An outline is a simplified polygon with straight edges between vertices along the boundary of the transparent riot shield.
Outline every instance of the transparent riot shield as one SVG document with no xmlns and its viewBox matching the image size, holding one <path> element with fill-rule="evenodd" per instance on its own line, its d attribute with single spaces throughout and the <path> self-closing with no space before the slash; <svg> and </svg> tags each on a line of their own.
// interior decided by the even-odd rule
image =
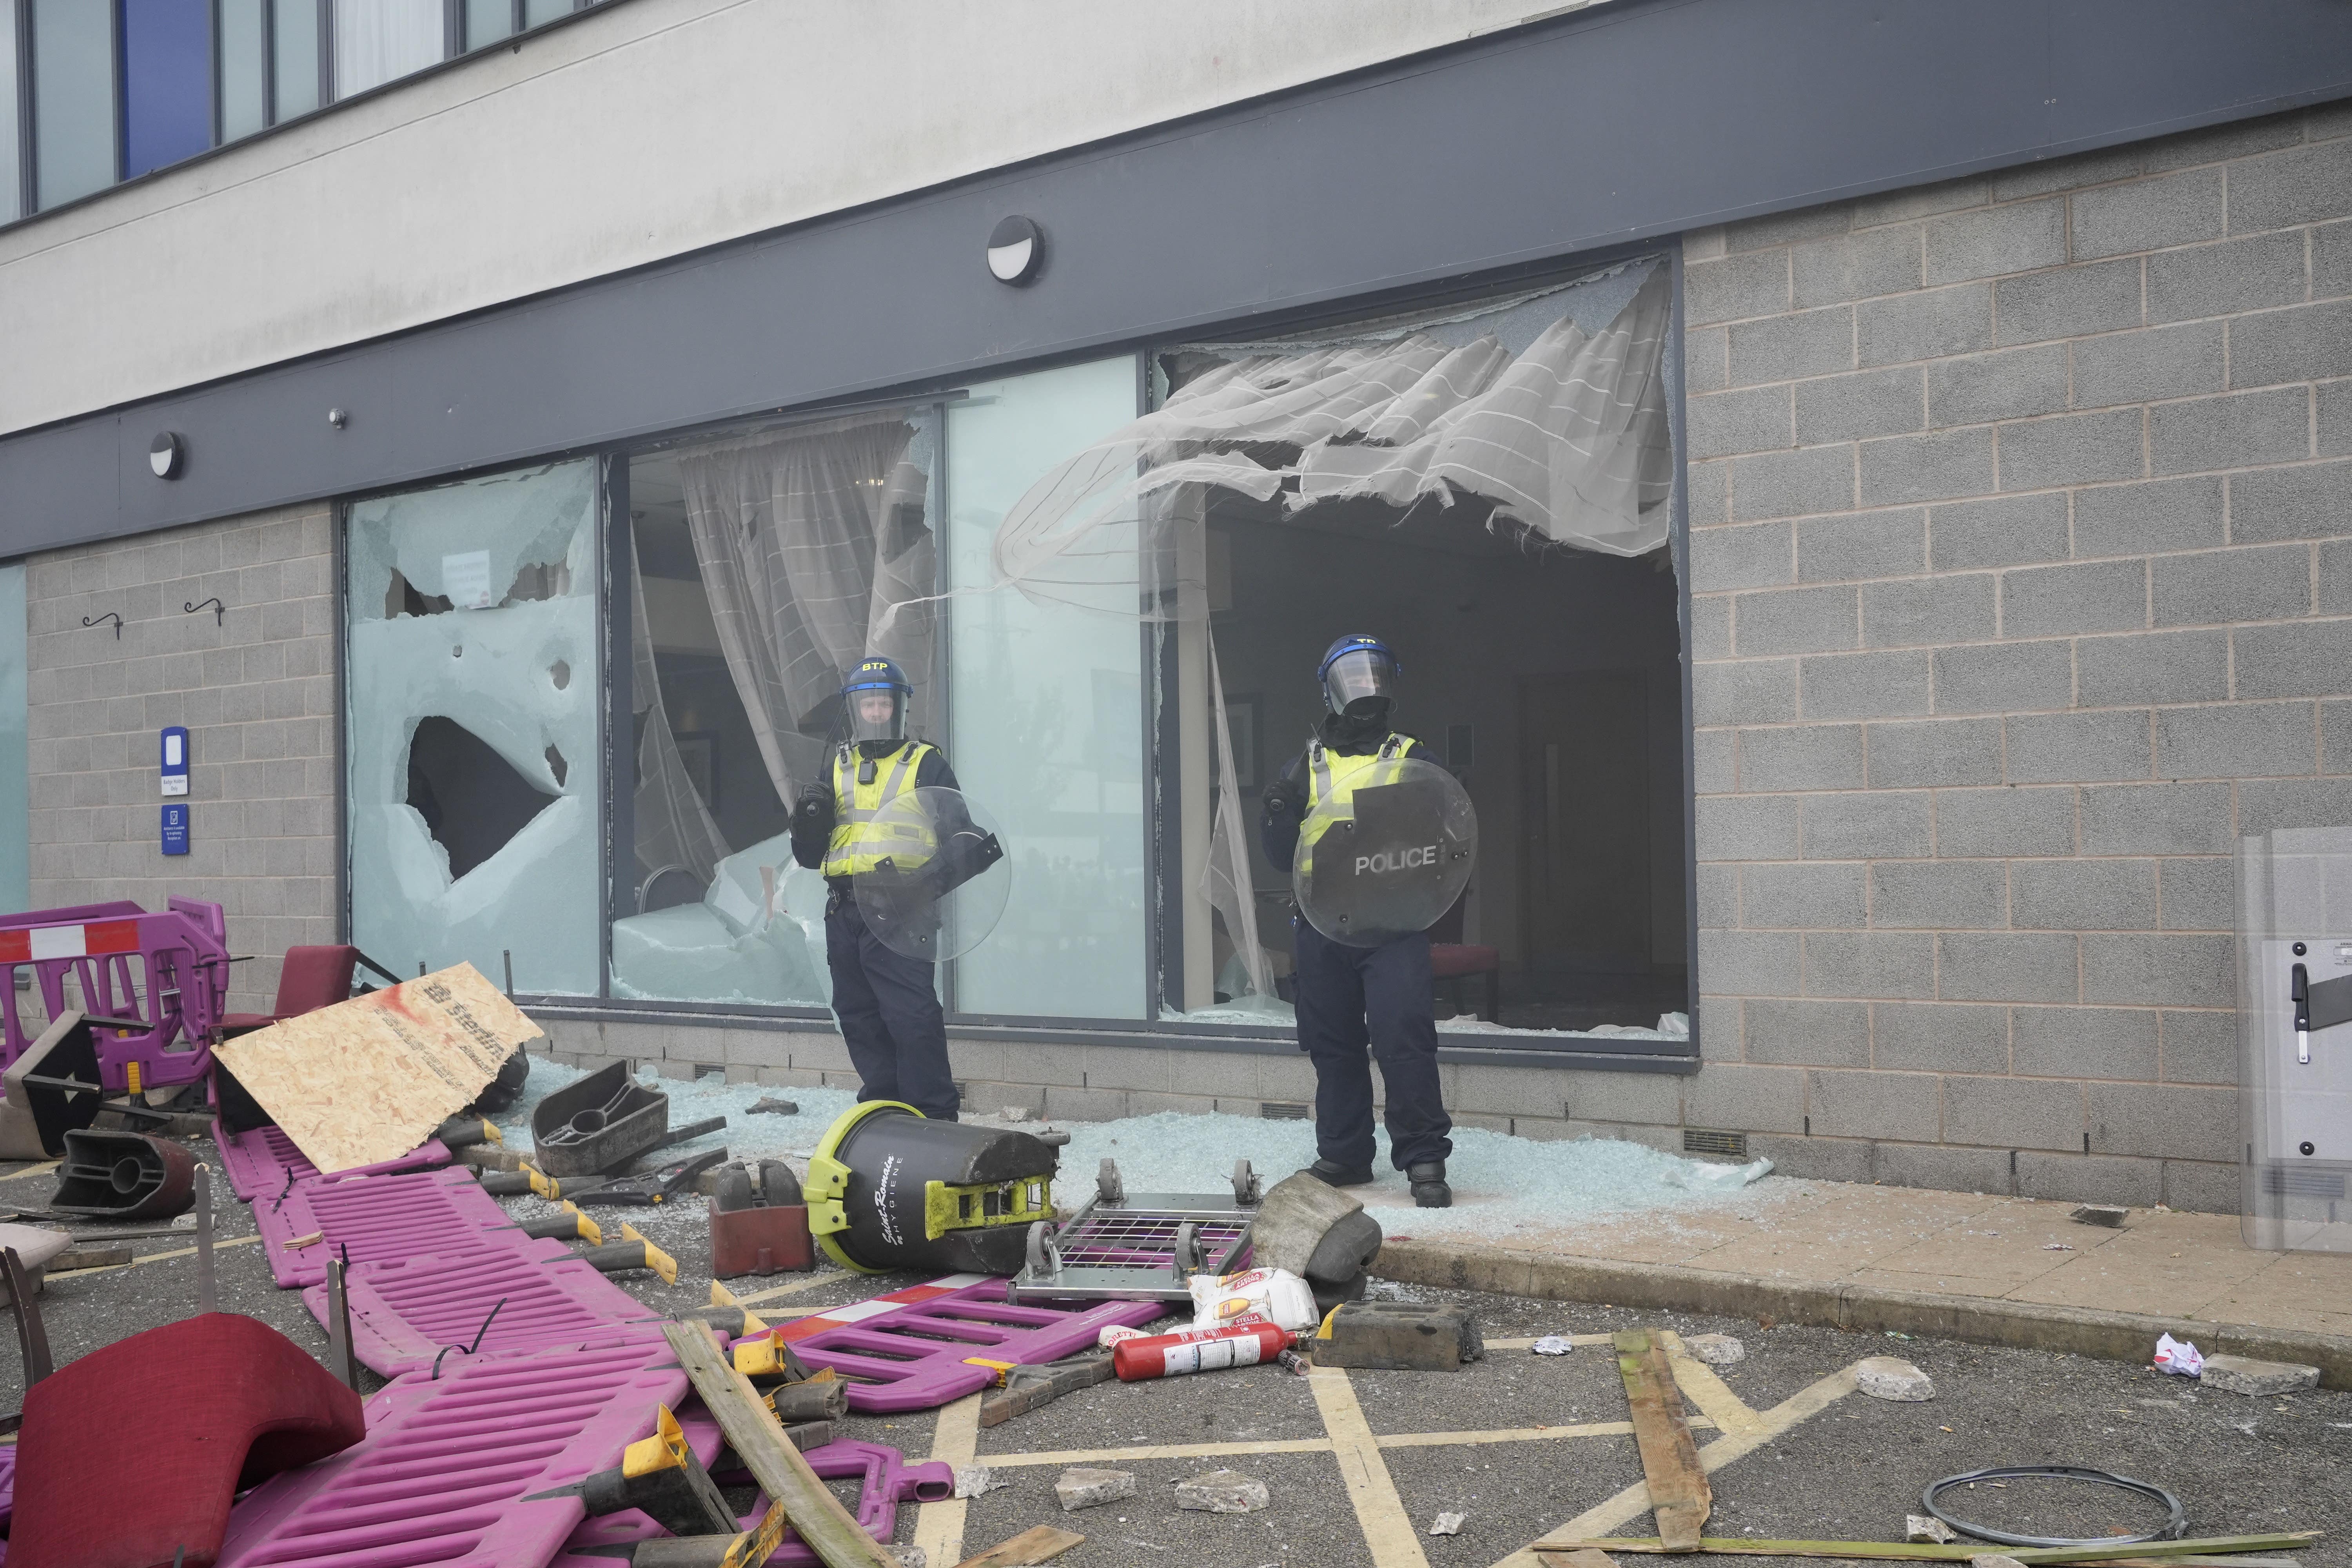
<svg viewBox="0 0 2352 1568">
<path fill-rule="evenodd" d="M 1477 855 L 1477 825 L 1475 808 L 1460 783 L 1446 770 L 1424 760 L 1410 758 L 1374 765 L 1354 775 L 1347 799 L 1325 801 L 1309 810 L 1301 826 L 1293 875 L 1294 892 L 1301 910 L 1317 931 L 1341 943 L 1369 948 L 1430 927 L 1451 907 L 1465 887 Z"/>
<path fill-rule="evenodd" d="M 2352 1252 L 2352 828 L 2282 829 L 2242 840 L 2239 859 L 2239 962 L 2243 1237 L 2259 1248 Z"/>
<path fill-rule="evenodd" d="M 1002 916 L 1009 895 L 1011 873 L 994 821 L 956 789 L 928 787 L 908 792 L 883 807 L 870 826 L 869 841 L 876 846 L 877 864 L 852 876 L 853 890 L 868 929 L 896 952 L 931 963 L 960 957 L 988 938 Z"/>
</svg>

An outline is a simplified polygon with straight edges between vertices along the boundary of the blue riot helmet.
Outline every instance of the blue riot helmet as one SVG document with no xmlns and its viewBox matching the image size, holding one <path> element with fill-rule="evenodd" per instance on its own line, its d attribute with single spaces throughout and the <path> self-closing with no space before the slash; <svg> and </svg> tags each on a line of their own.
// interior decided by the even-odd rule
<svg viewBox="0 0 2352 1568">
<path fill-rule="evenodd" d="M 1355 719 L 1371 719 L 1391 710 L 1396 700 L 1401 666 L 1389 647 L 1376 637 L 1360 635 L 1342 637 L 1328 647 L 1318 671 L 1330 711 Z"/>
<path fill-rule="evenodd" d="M 854 742 L 896 742 L 903 739 L 911 686 L 898 666 L 887 658 L 876 658 L 864 660 L 844 681 L 843 694 L 848 734 Z"/>
</svg>

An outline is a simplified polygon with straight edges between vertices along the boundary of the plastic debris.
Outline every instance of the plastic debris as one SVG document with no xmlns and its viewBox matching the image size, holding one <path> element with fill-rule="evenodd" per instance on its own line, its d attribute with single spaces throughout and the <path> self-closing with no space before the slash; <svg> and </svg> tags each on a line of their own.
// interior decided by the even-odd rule
<svg viewBox="0 0 2352 1568">
<path fill-rule="evenodd" d="M 1466 1518 L 1465 1514 L 1459 1512 L 1440 1512 L 1427 1531 L 1430 1536 L 1449 1536 L 1458 1534 Z"/>
<path fill-rule="evenodd" d="M 1743 1342 L 1730 1335 L 1713 1333 L 1690 1337 L 1685 1340 L 1685 1346 L 1697 1360 L 1709 1366 L 1727 1366 L 1740 1363 L 1746 1358 Z"/>
<path fill-rule="evenodd" d="M 1099 1348 L 1108 1349 L 1126 1340 L 1145 1337 L 1148 1331 L 1126 1325 L 1113 1324 L 1103 1328 L 1097 1336 Z"/>
<path fill-rule="evenodd" d="M 1312 1289 L 1299 1276 L 1276 1268 L 1224 1276 L 1196 1275 L 1188 1282 L 1195 1310 L 1195 1327 L 1207 1327 L 1229 1323 L 1244 1315 L 1263 1317 L 1280 1329 L 1295 1331 L 1313 1327 L 1319 1321 Z"/>
<path fill-rule="evenodd" d="M 1229 1469 L 1220 1469 L 1174 1482 L 1176 1504 L 1180 1510 L 1222 1513 L 1246 1513 L 1268 1507 L 1270 1497 L 1265 1483 Z"/>
<path fill-rule="evenodd" d="M 1136 1479 L 1131 1472 L 1091 1468 L 1075 1468 L 1065 1472 L 1055 1482 L 1055 1496 L 1065 1512 L 1073 1512 L 1136 1495 Z"/>
<path fill-rule="evenodd" d="M 1309 1376 L 1314 1369 L 1312 1362 L 1296 1350 L 1286 1349 L 1278 1353 L 1276 1359 L 1278 1364 L 1297 1376 Z"/>
<path fill-rule="evenodd" d="M 1005 1489 L 1010 1483 L 998 1479 L 995 1472 L 982 1465 L 973 1465 L 958 1468 L 955 1472 L 953 1499 L 968 1499 L 977 1497 L 992 1490 Z"/>
<path fill-rule="evenodd" d="M 2193 1342 L 2174 1340 L 2168 1333 L 2160 1333 L 2154 1353 L 2152 1364 L 2159 1370 L 2176 1375 L 2197 1377 L 2200 1374 L 2205 1360 Z"/>
<path fill-rule="evenodd" d="M 1533 1353 L 1547 1356 L 1559 1356 L 1570 1354 L 1574 1348 L 1572 1340 L 1567 1336 L 1558 1335 L 1549 1335 L 1537 1339 L 1531 1348 Z"/>
<path fill-rule="evenodd" d="M 2320 1369 L 2311 1365 L 2272 1362 L 2226 1354 L 2216 1354 L 2203 1360 L 2200 1379 L 2202 1385 L 2245 1396 L 2274 1395 L 2316 1388 Z"/>
<path fill-rule="evenodd" d="M 1929 1515 L 1906 1515 L 1906 1542 L 1944 1544 L 1955 1540 L 1955 1532 L 1940 1520 Z"/>
<path fill-rule="evenodd" d="M 1933 1383 L 1925 1373 L 1908 1362 L 1894 1357 L 1871 1357 L 1857 1363 L 1854 1368 L 1858 1390 L 1869 1397 L 1893 1402 L 1927 1402 L 1934 1397 Z"/>
</svg>

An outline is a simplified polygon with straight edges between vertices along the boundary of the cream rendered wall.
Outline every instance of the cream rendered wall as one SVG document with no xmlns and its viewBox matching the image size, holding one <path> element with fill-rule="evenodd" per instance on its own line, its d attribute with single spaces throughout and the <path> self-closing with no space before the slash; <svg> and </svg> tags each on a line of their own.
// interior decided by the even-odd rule
<svg viewBox="0 0 2352 1568">
<path fill-rule="evenodd" d="M 1534 0 L 1166 0 L 1112 6 L 1091 0 L 614 0 L 607 9 L 84 205 L 0 234 L 0 433 L 25 428 L 384 334 L 1328 77 L 1569 8 Z"/>
</svg>

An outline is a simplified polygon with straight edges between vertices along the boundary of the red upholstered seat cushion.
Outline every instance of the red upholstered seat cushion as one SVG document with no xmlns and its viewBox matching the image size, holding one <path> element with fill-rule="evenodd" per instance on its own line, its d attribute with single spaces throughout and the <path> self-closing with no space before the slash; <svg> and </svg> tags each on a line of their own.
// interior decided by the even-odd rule
<svg viewBox="0 0 2352 1568">
<path fill-rule="evenodd" d="M 253 1029 L 270 1026 L 278 1020 L 272 1015 L 239 1013 L 229 1013 L 222 1016 L 221 1026 L 224 1029 Z"/>
<path fill-rule="evenodd" d="M 283 1019 L 349 999 L 359 950 L 350 945 L 310 945 L 289 947 L 284 957 L 275 1006 L 275 1016 Z"/>
<path fill-rule="evenodd" d="M 166 1568 L 184 1546 L 185 1568 L 207 1568 L 219 1555 L 233 1495 L 276 1473 L 350 1447 L 365 1434 L 360 1398 L 290 1341 L 255 1319 L 213 1312 L 137 1334 L 74 1361 L 28 1390 L 18 1446 L 14 1514 L 7 1551 L 10 1568 Z M 173 1391 L 168 1414 L 154 1410 L 158 1375 L 166 1375 Z M 107 1475 L 135 1478 L 135 1484 L 102 1485 Z"/>
<path fill-rule="evenodd" d="M 1433 977 L 1449 978 L 1499 970 L 1499 950 L 1494 946 L 1433 943 L 1430 950 Z"/>
</svg>

